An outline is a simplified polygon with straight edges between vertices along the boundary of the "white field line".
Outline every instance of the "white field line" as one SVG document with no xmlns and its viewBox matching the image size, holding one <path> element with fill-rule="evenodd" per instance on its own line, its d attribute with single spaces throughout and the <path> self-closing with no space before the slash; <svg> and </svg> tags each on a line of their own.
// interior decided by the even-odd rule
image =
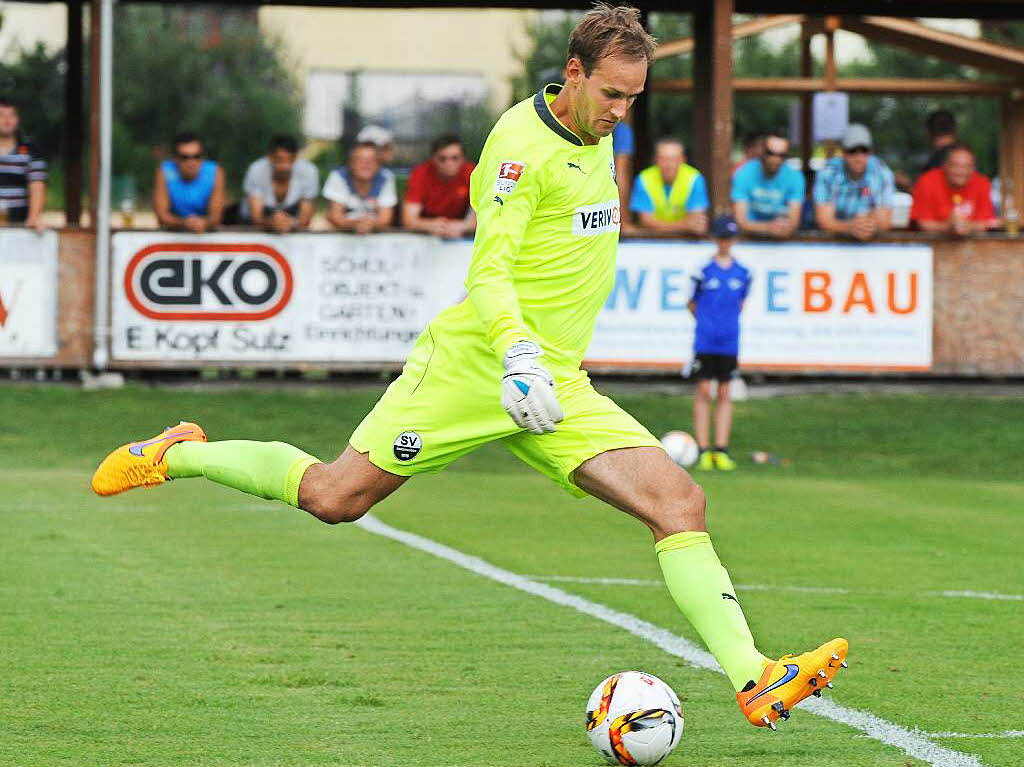
<svg viewBox="0 0 1024 767">
<path fill-rule="evenodd" d="M 983 733 L 936 732 L 927 733 L 927 737 L 932 738 L 967 738 L 990 739 L 1005 739 L 1024 738 L 1024 730 L 1009 730 L 1003 732 Z"/>
<path fill-rule="evenodd" d="M 480 558 L 469 555 L 427 538 L 389 526 L 371 515 L 367 515 L 355 524 L 367 531 L 390 539 L 445 560 L 484 577 L 559 605 L 571 608 L 623 629 L 696 667 L 721 673 L 721 669 L 712 655 L 686 639 L 630 614 L 620 612 L 557 588 L 495 566 Z M 896 725 L 870 713 L 841 706 L 828 698 L 810 698 L 800 705 L 805 710 L 859 730 L 876 740 L 900 749 L 909 755 L 936 767 L 985 767 L 976 756 L 956 751 L 934 743 L 923 733 Z"/>
<path fill-rule="evenodd" d="M 938 593 L 943 597 L 966 598 L 993 600 L 1020 601 L 1024 601 L 1024 595 L 1010 594 L 1003 594 L 991 592 L 983 592 L 967 590 L 963 591 L 946 590 Z"/>
<path fill-rule="evenodd" d="M 556 582 L 605 585 L 622 585 L 646 587 L 664 587 L 664 580 L 609 577 L 566 576 L 558 575 L 525 575 L 524 577 L 534 580 Z M 780 591 L 802 593 L 833 594 L 845 594 L 849 593 L 847 589 L 824 587 L 781 586 L 765 584 L 738 584 L 734 587 L 740 591 Z"/>
<path fill-rule="evenodd" d="M 663 587 L 663 580 L 608 577 L 571 576 L 557 575 L 527 575 L 526 578 L 539 581 L 585 584 L 608 585 L 622 585 L 644 587 Z M 834 594 L 843 595 L 851 593 L 848 589 L 828 587 L 793 586 L 765 584 L 735 584 L 736 591 L 772 591 L 817 594 Z M 939 592 L 927 592 L 923 596 L 1012 601 L 1024 601 L 1024 595 L 995 593 L 966 590 L 962 591 L 947 590 Z"/>
</svg>

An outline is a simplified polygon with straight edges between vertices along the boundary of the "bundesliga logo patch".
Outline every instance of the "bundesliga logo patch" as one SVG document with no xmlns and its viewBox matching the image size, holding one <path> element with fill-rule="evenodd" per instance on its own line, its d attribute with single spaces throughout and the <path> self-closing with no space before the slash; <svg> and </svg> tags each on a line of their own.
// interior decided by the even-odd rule
<svg viewBox="0 0 1024 767">
<path fill-rule="evenodd" d="M 409 461 L 416 457 L 422 449 L 422 441 L 420 437 L 416 432 L 410 431 L 406 431 L 397 436 L 393 444 L 393 452 L 396 458 L 401 461 Z"/>
<path fill-rule="evenodd" d="M 499 168 L 495 184 L 495 191 L 501 194 L 510 194 L 516 187 L 520 178 L 525 170 L 526 164 L 522 161 L 503 161 Z"/>
</svg>

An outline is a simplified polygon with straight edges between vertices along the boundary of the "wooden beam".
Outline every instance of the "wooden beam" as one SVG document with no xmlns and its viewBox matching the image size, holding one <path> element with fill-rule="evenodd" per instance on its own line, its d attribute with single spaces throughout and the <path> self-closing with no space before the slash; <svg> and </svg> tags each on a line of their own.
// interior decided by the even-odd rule
<svg viewBox="0 0 1024 767">
<path fill-rule="evenodd" d="M 843 17 L 843 28 L 872 40 L 905 48 L 915 52 L 978 68 L 987 71 L 1010 75 L 1018 80 L 1024 80 L 1024 48 L 1006 45 L 931 28 L 914 20 L 876 16 L 851 17 Z"/>
<path fill-rule="evenodd" d="M 83 0 L 67 0 L 66 11 L 67 30 L 65 82 L 64 89 L 64 170 L 65 226 L 80 226 L 81 218 L 82 157 L 83 151 L 83 126 L 81 118 L 83 111 L 83 90 L 84 72 L 82 28 L 83 22 Z"/>
<path fill-rule="evenodd" d="M 1001 184 L 1004 197 L 1009 193 L 1019 217 L 1024 211 L 1022 204 L 1024 193 L 1024 94 L 1018 91 L 1005 99 L 1002 106 L 1000 169 Z"/>
<path fill-rule="evenodd" d="M 910 95 L 923 94 L 940 94 L 988 96 L 1002 95 L 1011 91 L 1012 85 L 995 82 L 954 81 L 920 78 L 836 78 L 835 90 L 853 93 L 898 94 Z M 733 89 L 737 92 L 760 93 L 811 93 L 828 90 L 825 78 L 807 77 L 781 77 L 777 78 L 733 78 Z M 649 90 L 660 92 L 691 92 L 694 88 L 694 80 L 683 78 L 663 78 L 650 81 Z"/>
<path fill-rule="evenodd" d="M 837 90 L 836 86 L 837 74 L 837 68 L 835 50 L 835 30 L 826 24 L 826 30 L 825 34 L 826 44 L 824 67 L 825 91 L 833 91 Z"/>
<path fill-rule="evenodd" d="M 632 126 L 634 130 L 634 153 L 632 170 L 634 175 L 647 166 L 652 158 L 653 140 L 651 136 L 650 119 L 650 95 L 646 90 L 637 97 L 632 109 Z M 649 31 L 649 12 L 641 9 L 641 22 L 645 29 Z M 622 211 L 623 220 L 627 220 L 627 211 Z M 631 187 L 632 178 L 629 182 Z"/>
<path fill-rule="evenodd" d="M 800 97 L 800 137 L 801 165 L 804 170 L 809 169 L 813 146 L 812 97 L 811 93 L 802 93 Z M 811 48 L 813 33 L 809 24 L 805 22 L 801 27 L 800 54 L 800 74 L 802 78 L 810 78 L 813 74 L 813 60 Z"/>
<path fill-rule="evenodd" d="M 712 54 L 710 87 L 712 127 L 711 140 L 711 165 L 707 170 L 706 178 L 710 181 L 709 188 L 712 214 L 725 212 L 731 209 L 730 199 L 734 116 L 733 110 L 732 19 L 734 11 L 734 0 L 712 0 Z"/>
<path fill-rule="evenodd" d="M 766 15 L 735 25 L 732 29 L 732 39 L 735 40 L 759 34 L 765 31 L 789 25 L 803 23 L 807 17 L 801 14 L 788 14 L 784 15 Z M 659 44 L 654 56 L 654 60 L 691 53 L 694 49 L 694 38 L 683 38 Z"/>
</svg>

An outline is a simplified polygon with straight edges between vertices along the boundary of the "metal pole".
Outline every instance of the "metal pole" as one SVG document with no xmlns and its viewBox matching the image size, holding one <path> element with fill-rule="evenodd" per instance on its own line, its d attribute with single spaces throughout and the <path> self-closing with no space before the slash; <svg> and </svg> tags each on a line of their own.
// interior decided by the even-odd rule
<svg viewBox="0 0 1024 767">
<path fill-rule="evenodd" d="M 94 351 L 93 362 L 96 369 L 103 370 L 109 362 L 110 304 L 110 211 L 112 159 L 112 94 L 113 0 L 100 0 L 100 36 L 99 103 L 98 189 L 96 208 L 96 265 Z"/>
</svg>

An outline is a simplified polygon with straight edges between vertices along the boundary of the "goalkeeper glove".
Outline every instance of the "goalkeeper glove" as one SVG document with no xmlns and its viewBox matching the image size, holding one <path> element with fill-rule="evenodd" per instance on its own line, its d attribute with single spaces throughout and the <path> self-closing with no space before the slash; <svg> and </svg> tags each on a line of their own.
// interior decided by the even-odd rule
<svg viewBox="0 0 1024 767">
<path fill-rule="evenodd" d="M 533 341 L 521 340 L 510 347 L 504 358 L 505 375 L 502 382 L 502 404 L 517 426 L 536 434 L 555 431 L 555 424 L 562 421 L 564 416 L 554 393 L 554 381 L 548 370 L 537 361 L 543 351 Z"/>
</svg>

